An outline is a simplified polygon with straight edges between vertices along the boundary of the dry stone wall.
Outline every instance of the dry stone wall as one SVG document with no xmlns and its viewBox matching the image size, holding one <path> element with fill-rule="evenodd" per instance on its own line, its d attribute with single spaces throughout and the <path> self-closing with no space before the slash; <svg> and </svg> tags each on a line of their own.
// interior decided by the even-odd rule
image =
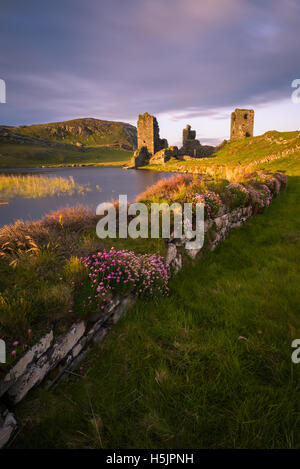
<svg viewBox="0 0 300 469">
<path fill-rule="evenodd" d="M 0 383 L 0 437 L 0 449 L 10 440 L 17 428 L 17 423 L 13 413 L 7 409 L 20 402 L 28 393 L 32 389 L 43 381 L 48 389 L 58 382 L 64 374 L 76 368 L 85 357 L 92 346 L 101 342 L 109 330 L 133 303 L 134 297 L 130 295 L 128 297 L 116 297 L 107 311 L 96 314 L 91 318 L 74 323 L 66 333 L 55 339 L 52 329 L 40 341 L 24 354 L 10 370 Z"/>
<path fill-rule="evenodd" d="M 253 216 L 253 210 L 251 206 L 247 207 L 242 207 L 231 210 L 222 209 L 216 217 L 206 220 L 204 228 L 206 242 L 205 243 L 204 248 L 205 246 L 212 251 L 216 248 L 218 244 L 225 240 L 231 230 L 231 229 L 239 227 L 243 225 L 249 217 Z M 172 238 L 168 240 L 167 261 L 176 273 L 180 270 L 183 264 L 183 251 L 192 258 L 195 259 L 200 252 L 204 249 L 186 249 L 186 243 L 189 241 L 184 236 L 180 238 Z"/>
</svg>

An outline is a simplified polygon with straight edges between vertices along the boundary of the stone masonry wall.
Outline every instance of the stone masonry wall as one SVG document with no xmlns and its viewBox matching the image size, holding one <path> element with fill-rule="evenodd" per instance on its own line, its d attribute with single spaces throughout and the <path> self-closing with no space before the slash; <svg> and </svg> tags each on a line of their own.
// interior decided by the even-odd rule
<svg viewBox="0 0 300 469">
<path fill-rule="evenodd" d="M 188 156 L 192 158 L 197 158 L 207 156 L 209 156 L 214 153 L 215 148 L 213 146 L 201 145 L 200 141 L 196 139 L 196 130 L 191 130 L 191 126 L 187 125 L 183 130 L 182 146 L 179 150 L 179 156 Z"/>
<path fill-rule="evenodd" d="M 147 113 L 142 114 L 144 115 L 139 115 L 137 126 L 138 138 L 138 148 L 145 147 L 147 148 L 148 152 L 152 155 L 160 150 L 159 145 L 159 130 L 157 121 L 155 117 Z"/>
<path fill-rule="evenodd" d="M 225 240 L 231 230 L 231 229 L 242 226 L 246 221 L 246 220 L 253 215 L 253 209 L 250 207 L 242 207 L 231 210 L 226 210 L 220 211 L 218 215 L 205 221 L 204 231 L 206 236 L 210 231 L 210 237 L 205 242 L 205 246 L 213 252 L 219 243 Z M 170 266 L 177 272 L 181 269 L 183 260 L 182 253 L 183 249 L 194 260 L 203 248 L 194 250 L 190 249 L 185 249 L 185 245 L 188 241 L 184 236 L 181 238 L 172 238 L 168 240 L 167 261 Z"/>
<path fill-rule="evenodd" d="M 92 346 L 101 342 L 105 337 L 110 328 L 117 322 L 124 313 L 133 303 L 134 298 L 130 295 L 126 297 L 116 297 L 110 307 L 105 313 L 101 312 L 86 320 L 79 321 L 71 326 L 67 333 L 55 338 L 53 330 L 49 331 L 44 337 L 21 357 L 9 371 L 0 383 L 0 448 L 7 444 L 17 429 L 17 423 L 12 412 L 8 408 L 20 402 L 30 390 L 44 381 L 47 389 L 53 386 L 66 373 L 75 369 L 86 356 Z"/>
<path fill-rule="evenodd" d="M 254 110 L 240 109 L 236 109 L 231 115 L 231 134 L 230 139 L 233 141 L 241 139 L 247 137 L 253 137 L 254 121 Z"/>
<path fill-rule="evenodd" d="M 160 150 L 167 147 L 168 143 L 166 139 L 160 139 L 159 134 L 159 128 L 157 120 L 155 117 L 146 112 L 142 115 L 139 115 L 137 126 L 138 144 L 138 148 L 146 147 L 149 153 L 153 155 Z"/>
</svg>

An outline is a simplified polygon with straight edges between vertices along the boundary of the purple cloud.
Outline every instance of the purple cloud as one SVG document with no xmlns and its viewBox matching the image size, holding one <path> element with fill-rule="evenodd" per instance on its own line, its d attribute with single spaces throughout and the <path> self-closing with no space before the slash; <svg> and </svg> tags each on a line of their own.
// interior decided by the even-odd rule
<svg viewBox="0 0 300 469">
<path fill-rule="evenodd" d="M 0 77 L 7 82 L 7 104 L 0 107 L 2 124 L 16 124 L 41 122 L 87 116 L 108 119 L 135 121 L 140 112 L 162 113 L 183 112 L 187 116 L 207 115 L 217 119 L 222 118 L 221 108 L 243 105 L 254 105 L 290 96 L 290 82 L 299 75 L 298 57 L 300 4 L 295 0 L 221 0 L 214 0 L 204 3 L 197 0 L 112 0 L 108 2 L 93 0 L 82 2 L 78 0 L 54 0 L 49 4 L 34 0 L 13 0 L 1 7 L 0 38 L 2 49 L 0 60 Z"/>
</svg>

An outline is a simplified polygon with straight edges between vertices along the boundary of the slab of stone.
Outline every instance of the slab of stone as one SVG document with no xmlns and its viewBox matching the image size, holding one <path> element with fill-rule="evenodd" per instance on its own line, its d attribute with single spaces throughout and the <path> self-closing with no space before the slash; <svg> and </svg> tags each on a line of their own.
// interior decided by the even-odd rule
<svg viewBox="0 0 300 469">
<path fill-rule="evenodd" d="M 49 371 L 55 368 L 62 359 L 64 359 L 84 334 L 86 329 L 86 325 L 84 321 L 74 324 L 71 328 L 68 333 L 58 339 L 50 349 L 39 358 L 36 362 L 32 364 L 26 372 L 8 389 L 7 394 L 11 402 L 15 404 L 21 401 L 31 389 L 42 381 Z"/>
<path fill-rule="evenodd" d="M 4 447 L 8 442 L 11 438 L 15 432 L 17 428 L 17 422 L 15 418 L 13 413 L 9 412 L 7 408 L 1 405 L 0 410 L 0 449 Z"/>
<path fill-rule="evenodd" d="M 52 329 L 49 333 L 44 336 L 41 340 L 25 353 L 9 371 L 2 381 L 0 383 L 0 397 L 12 386 L 13 386 L 20 377 L 25 374 L 27 369 L 35 362 L 45 353 L 48 351 L 52 344 L 53 340 L 53 333 Z"/>
</svg>

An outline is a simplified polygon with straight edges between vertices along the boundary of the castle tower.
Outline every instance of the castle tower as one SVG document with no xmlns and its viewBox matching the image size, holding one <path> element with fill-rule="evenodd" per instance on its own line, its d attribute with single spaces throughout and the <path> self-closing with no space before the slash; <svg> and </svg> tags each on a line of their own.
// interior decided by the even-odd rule
<svg viewBox="0 0 300 469">
<path fill-rule="evenodd" d="M 236 109 L 231 115 L 231 129 L 230 140 L 235 141 L 247 137 L 253 136 L 254 120 L 254 110 L 244 109 Z"/>
<path fill-rule="evenodd" d="M 183 130 L 183 145 L 185 144 L 187 140 L 195 140 L 196 136 L 196 131 L 192 130 L 190 125 L 186 125 L 186 126 Z"/>
<path fill-rule="evenodd" d="M 159 138 L 159 128 L 158 124 L 157 119 L 146 112 L 142 115 L 139 116 L 137 127 L 138 148 L 147 147 L 148 152 L 153 156 L 157 151 L 161 150 L 164 146 L 168 146 L 167 142 L 163 141 Z"/>
<path fill-rule="evenodd" d="M 194 157 L 200 157 L 201 151 L 201 146 L 200 142 L 196 138 L 196 132 L 195 130 L 191 130 L 191 126 L 189 125 L 185 125 L 187 126 L 183 129 L 182 138 L 182 146 L 180 150 L 179 149 L 179 153 L 182 157 L 184 155 Z"/>
</svg>

